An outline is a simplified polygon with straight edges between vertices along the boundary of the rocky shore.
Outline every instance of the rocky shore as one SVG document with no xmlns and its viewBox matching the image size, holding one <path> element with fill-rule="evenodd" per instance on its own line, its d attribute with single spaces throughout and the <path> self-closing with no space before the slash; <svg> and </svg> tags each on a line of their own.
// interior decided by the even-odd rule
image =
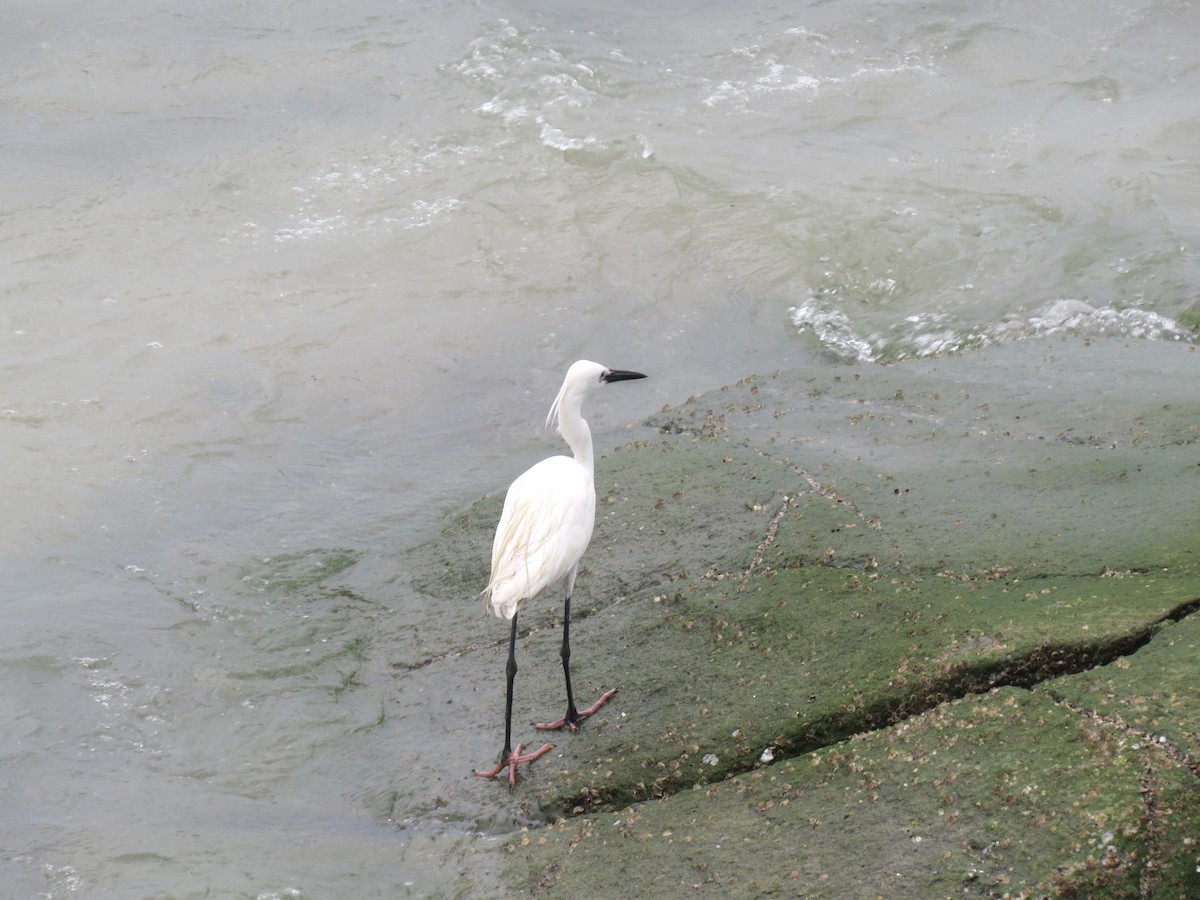
<svg viewBox="0 0 1200 900">
<path fill-rule="evenodd" d="M 503 878 L 513 893 L 551 897 L 718 896 L 1070 896 L 1179 897 L 1200 895 L 1200 355 L 1187 344 L 1069 339 L 998 346 L 945 358 L 838 370 L 764 372 L 658 412 L 597 462 L 598 526 L 576 589 L 575 686 L 581 696 L 619 685 L 617 698 L 523 774 L 517 793 L 529 824 L 507 842 Z M 437 548 L 443 573 L 465 555 L 475 560 L 459 586 L 478 582 L 501 499 L 495 496 L 448 522 Z M 523 702 L 554 710 L 562 701 L 554 667 L 542 660 L 522 681 Z M 544 597 L 531 607 L 526 641 L 548 648 L 556 640 L 560 598 Z M 468 662 L 491 666 L 495 649 Z"/>
</svg>

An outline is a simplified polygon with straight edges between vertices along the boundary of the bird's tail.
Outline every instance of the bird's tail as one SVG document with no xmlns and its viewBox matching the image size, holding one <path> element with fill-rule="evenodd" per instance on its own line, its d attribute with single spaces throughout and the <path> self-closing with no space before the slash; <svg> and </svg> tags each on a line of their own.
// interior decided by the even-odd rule
<svg viewBox="0 0 1200 900">
<path fill-rule="evenodd" d="M 496 617 L 511 620 L 516 613 L 519 605 L 530 596 L 528 581 L 512 573 L 503 573 L 503 567 L 497 567 L 493 572 L 488 584 L 481 593 L 484 600 L 486 610 Z M 497 575 L 497 570 L 504 574 Z"/>
<path fill-rule="evenodd" d="M 511 585 L 506 592 L 504 585 L 492 582 L 480 593 L 484 600 L 485 611 L 497 617 L 511 620 L 516 611 L 518 600 L 504 594 L 512 595 Z M 496 587 L 501 588 L 497 593 Z"/>
</svg>

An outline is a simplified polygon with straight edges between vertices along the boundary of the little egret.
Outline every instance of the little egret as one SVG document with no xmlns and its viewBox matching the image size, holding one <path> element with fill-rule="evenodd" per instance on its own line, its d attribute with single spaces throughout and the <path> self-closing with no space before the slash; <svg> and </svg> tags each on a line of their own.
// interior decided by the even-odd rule
<svg viewBox="0 0 1200 900">
<path fill-rule="evenodd" d="M 593 447 L 589 427 L 581 413 L 583 399 L 602 384 L 647 377 L 641 373 L 612 369 L 584 359 L 571 365 L 545 422 L 548 428 L 556 419 L 558 431 L 572 449 L 573 457 L 553 456 L 531 467 L 513 482 L 507 493 L 493 543 L 491 576 L 483 595 L 495 616 L 511 620 L 507 676 L 505 741 L 498 765 L 492 770 L 475 772 L 482 777 L 494 777 L 507 768 L 510 788 L 515 784 L 517 764 L 537 759 L 553 747 L 549 744 L 523 756 L 521 743 L 513 750 L 511 730 L 514 679 L 517 671 L 515 648 L 518 608 L 546 588 L 564 580 L 566 591 L 560 652 L 566 685 L 567 709 L 562 719 L 534 726 L 541 730 L 568 728 L 572 731 L 617 692 L 615 688 L 603 694 L 595 704 L 581 711 L 576 709 L 571 685 L 569 633 L 570 603 L 579 562 L 589 543 L 594 526 L 595 504 Z"/>
</svg>

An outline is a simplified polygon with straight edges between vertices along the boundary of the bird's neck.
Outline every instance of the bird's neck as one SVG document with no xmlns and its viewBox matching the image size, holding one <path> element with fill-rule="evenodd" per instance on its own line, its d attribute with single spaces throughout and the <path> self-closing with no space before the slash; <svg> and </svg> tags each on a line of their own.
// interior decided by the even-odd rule
<svg viewBox="0 0 1200 900">
<path fill-rule="evenodd" d="M 589 472 L 593 471 L 594 466 L 592 441 L 589 427 L 585 419 L 577 413 L 559 417 L 559 430 L 561 435 L 570 447 L 576 461 L 587 468 Z"/>
</svg>

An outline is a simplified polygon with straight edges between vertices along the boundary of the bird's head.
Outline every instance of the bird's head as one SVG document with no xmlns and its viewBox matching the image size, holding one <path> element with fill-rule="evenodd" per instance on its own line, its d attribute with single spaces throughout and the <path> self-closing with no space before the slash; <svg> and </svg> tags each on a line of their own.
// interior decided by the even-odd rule
<svg viewBox="0 0 1200 900">
<path fill-rule="evenodd" d="M 587 360 L 580 360 L 570 365 L 560 391 L 553 404 L 548 415 L 546 425 L 550 426 L 563 410 L 572 407 L 577 411 L 586 395 L 599 386 L 612 382 L 645 378 L 644 374 L 627 370 L 611 369 L 598 363 Z"/>
</svg>

